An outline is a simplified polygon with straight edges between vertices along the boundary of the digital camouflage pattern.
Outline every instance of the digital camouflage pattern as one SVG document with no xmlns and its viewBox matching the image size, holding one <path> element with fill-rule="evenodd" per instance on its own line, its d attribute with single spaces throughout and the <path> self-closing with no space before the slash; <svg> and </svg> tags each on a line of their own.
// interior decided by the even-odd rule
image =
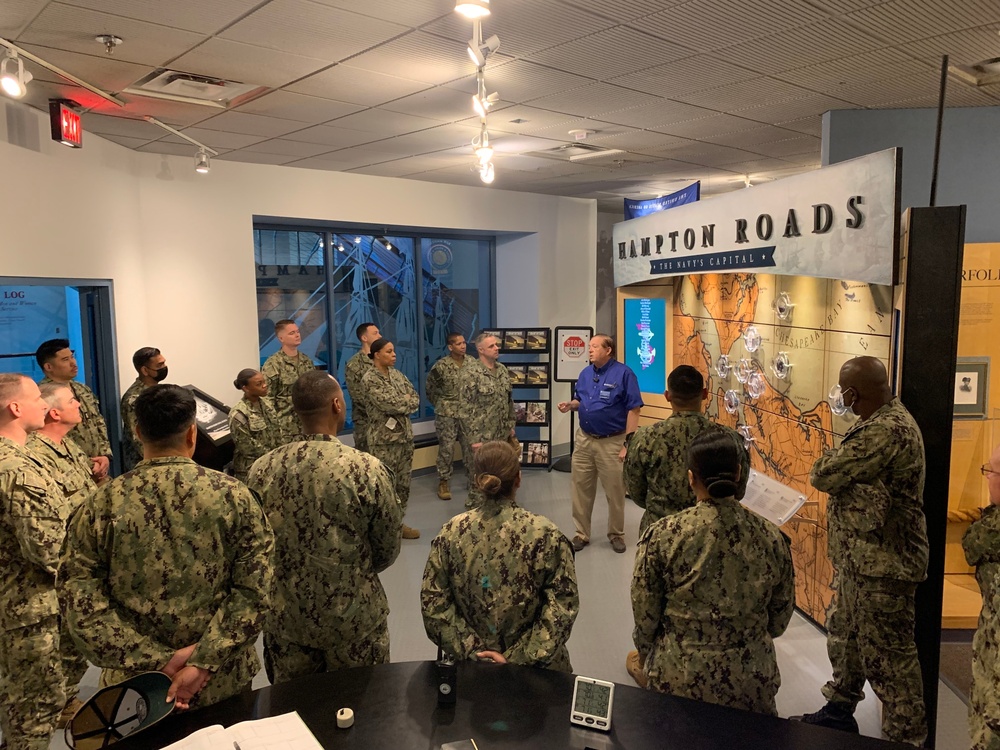
<svg viewBox="0 0 1000 750">
<path fill-rule="evenodd" d="M 142 461 L 134 470 L 97 489 L 72 516 L 61 560 L 59 586 L 60 603 L 73 640 L 92 664 L 102 667 L 101 684 L 112 684 L 140 672 L 161 669 L 179 648 L 198 644 L 188 663 L 212 671 L 212 678 L 196 699 L 198 706 L 209 705 L 249 688 L 259 664 L 254 645 L 269 612 L 274 538 L 258 501 L 241 482 L 182 457 L 163 457 Z"/>
<path fill-rule="evenodd" d="M 640 537 L 649 525 L 662 518 L 695 505 L 696 498 L 688 480 L 687 455 L 690 444 L 700 433 L 714 429 L 730 433 L 738 448 L 740 458 L 741 474 L 736 500 L 744 497 L 750 470 L 749 454 L 745 451 L 743 437 L 730 428 L 714 423 L 704 413 L 692 411 L 675 411 L 670 417 L 653 425 L 639 427 L 629 444 L 623 468 L 623 478 L 630 497 L 638 506 L 645 509 L 639 528 Z"/>
<path fill-rule="evenodd" d="M 478 651 L 491 650 L 502 653 L 509 663 L 572 672 L 567 643 L 579 609 L 579 597 L 572 549 L 568 539 L 550 520 L 518 507 L 513 500 L 486 501 L 483 506 L 453 517 L 433 541 L 423 577 L 420 596 L 424 624 L 428 637 L 447 653 L 459 659 L 474 659 Z"/>
<path fill-rule="evenodd" d="M 829 493 L 827 509 L 829 554 L 835 568 L 835 596 L 827 615 L 827 645 L 834 678 L 822 688 L 827 701 L 853 706 L 864 697 L 862 688 L 867 677 L 883 705 L 882 730 L 892 740 L 920 746 L 927 734 L 921 675 L 914 639 L 916 584 L 926 579 L 929 551 L 922 497 L 925 475 L 924 444 L 917 424 L 896 397 L 867 418 L 852 425 L 837 448 L 826 451 L 813 465 L 809 480 L 818 489 Z"/>
<path fill-rule="evenodd" d="M 631 594 L 635 625 L 633 637 L 651 690 L 776 716 L 775 696 L 781 682 L 772 641 L 786 630 L 794 609 L 794 576 L 789 542 L 778 528 L 741 506 L 735 498 L 707 500 L 653 523 L 640 538 L 634 570 Z"/>
<path fill-rule="evenodd" d="M 107 456 L 113 455 L 108 434 L 107 425 L 101 412 L 99 402 L 95 394 L 86 384 L 71 380 L 68 384 L 81 406 L 80 412 L 82 421 L 70 431 L 69 435 L 88 457 Z M 51 378 L 45 377 L 39 382 L 43 384 L 54 382 Z"/>
<path fill-rule="evenodd" d="M 138 376 L 121 397 L 121 413 L 123 422 L 122 445 L 122 452 L 123 468 L 126 472 L 132 469 L 143 458 L 143 447 L 135 435 L 136 418 L 134 408 L 134 403 L 139 396 L 147 387 Z"/>
<path fill-rule="evenodd" d="M 412 425 L 409 415 L 419 408 L 419 397 L 410 381 L 395 368 L 389 368 L 388 375 L 384 375 L 373 366 L 363 375 L 362 384 L 365 393 L 366 415 L 368 420 L 367 441 L 368 451 L 385 465 L 393 475 L 396 495 L 404 513 L 408 503 L 414 448 Z"/>
<path fill-rule="evenodd" d="M 376 458 L 342 444 L 335 436 L 310 434 L 305 440 L 281 446 L 258 460 L 250 472 L 247 484 L 258 493 L 275 533 L 275 580 L 274 609 L 265 630 L 266 661 L 277 682 L 309 673 L 386 662 L 389 656 L 388 601 L 377 574 L 389 567 L 400 553 L 402 514 L 389 474 Z"/>
<path fill-rule="evenodd" d="M 976 567 L 976 578 L 981 591 L 983 604 L 973 642 L 973 681 L 970 699 L 969 714 L 973 750 L 1000 750 L 1000 507 L 991 505 L 982 510 L 982 518 L 972 523 L 963 538 L 962 542 L 967 562 Z"/>
<path fill-rule="evenodd" d="M 507 441 L 511 435 L 515 425 L 515 418 L 509 370 L 499 361 L 491 371 L 480 360 L 470 358 L 469 367 L 465 370 L 461 388 L 460 435 L 463 454 L 472 462 L 474 454 L 472 445 L 494 440 Z M 482 493 L 473 487 L 469 491 L 466 508 L 476 507 L 484 500 Z"/>
<path fill-rule="evenodd" d="M 437 473 L 440 481 L 449 482 L 453 474 L 453 453 L 454 443 L 460 439 L 461 389 L 462 377 L 473 359 L 467 356 L 459 363 L 449 355 L 439 360 L 431 369 L 426 380 L 426 391 L 428 400 L 435 408 L 435 428 L 438 439 L 438 452 L 436 464 Z M 471 473 L 471 456 L 466 453 L 466 442 L 462 440 L 463 459 L 467 472 Z"/>
<path fill-rule="evenodd" d="M 267 382 L 268 396 L 272 401 L 278 421 L 278 440 L 280 445 L 298 438 L 302 431 L 301 424 L 292 406 L 292 387 L 301 375 L 316 369 L 312 360 L 303 352 L 298 351 L 296 357 L 289 357 L 280 349 L 267 359 L 261 371 Z"/>
<path fill-rule="evenodd" d="M 351 416 L 355 446 L 359 450 L 368 452 L 367 434 L 369 420 L 365 405 L 365 395 L 363 385 L 363 378 L 366 372 L 374 368 L 372 359 L 365 353 L 359 351 L 347 361 L 345 368 L 345 377 L 347 388 L 352 401 Z"/>
<path fill-rule="evenodd" d="M 65 536 L 66 506 L 59 488 L 49 477 L 40 461 L 24 447 L 0 436 L 0 728 L 9 750 L 45 750 L 66 699 L 65 680 L 61 667 L 59 622 L 55 583 L 58 555 Z"/>
<path fill-rule="evenodd" d="M 59 487 L 66 504 L 62 514 L 67 520 L 72 512 L 89 494 L 97 489 L 97 485 L 92 476 L 92 464 L 88 455 L 67 434 L 60 444 L 40 432 L 34 432 L 29 435 L 26 447 L 42 464 L 49 476 Z"/>
<path fill-rule="evenodd" d="M 234 446 L 233 473 L 236 478 L 245 482 L 249 471 L 255 461 L 262 456 L 280 445 L 279 424 L 278 416 L 272 401 L 269 397 L 261 397 L 255 406 L 245 396 L 229 411 L 228 420 Z"/>
</svg>

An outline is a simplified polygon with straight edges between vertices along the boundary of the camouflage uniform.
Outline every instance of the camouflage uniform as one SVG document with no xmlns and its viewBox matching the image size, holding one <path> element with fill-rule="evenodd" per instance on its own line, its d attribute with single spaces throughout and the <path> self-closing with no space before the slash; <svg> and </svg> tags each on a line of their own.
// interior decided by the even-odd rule
<svg viewBox="0 0 1000 750">
<path fill-rule="evenodd" d="M 163 457 L 143 461 L 132 471 L 99 488 L 72 516 L 62 557 L 58 587 L 61 607 L 75 642 L 91 662 L 102 667 L 101 684 L 113 684 L 139 672 L 162 668 L 179 648 L 199 644 L 187 663 L 213 672 L 211 680 L 196 698 L 198 706 L 208 705 L 248 689 L 259 665 L 254 645 L 269 612 L 272 575 L 273 534 L 258 501 L 242 483 L 219 472 L 206 469 L 183 457 Z"/>
<path fill-rule="evenodd" d="M 414 448 L 412 425 L 409 415 L 419 408 L 419 397 L 409 380 L 395 368 L 389 368 L 388 377 L 373 367 L 363 375 L 362 384 L 365 394 L 365 407 L 368 420 L 367 443 L 370 453 L 381 461 L 393 474 L 395 491 L 404 514 L 408 503 Z"/>
<path fill-rule="evenodd" d="M 370 421 L 365 405 L 365 396 L 363 384 L 364 374 L 374 367 L 372 359 L 366 354 L 360 351 L 349 359 L 345 366 L 345 378 L 348 391 L 352 400 L 351 415 L 355 448 L 368 453 L 367 435 Z"/>
<path fill-rule="evenodd" d="M 775 696 L 781 682 L 772 641 L 786 630 L 794 609 L 794 576 L 789 542 L 778 528 L 741 506 L 734 497 L 704 501 L 653 523 L 640 538 L 631 591 L 635 627 L 633 639 L 643 661 L 649 689 L 707 702 L 776 715 Z"/>
<path fill-rule="evenodd" d="M 301 424 L 293 409 L 291 397 L 292 387 L 301 374 L 317 369 L 312 360 L 300 350 L 293 359 L 279 349 L 266 360 L 261 371 L 266 379 L 268 387 L 268 396 L 273 403 L 278 421 L 278 444 L 284 444 L 296 439 L 302 432 Z"/>
<path fill-rule="evenodd" d="M 459 416 L 461 411 L 460 392 L 462 376 L 471 363 L 471 358 L 465 357 L 460 364 L 451 355 L 441 358 L 431 369 L 426 378 L 426 391 L 428 400 L 435 408 L 435 427 L 438 438 L 437 474 L 441 482 L 449 482 L 453 473 L 453 447 L 460 434 Z M 467 443 L 463 439 L 462 444 L 463 459 L 467 472 L 471 473 L 471 456 L 465 452 Z"/>
<path fill-rule="evenodd" d="M 279 446 L 279 425 L 276 410 L 270 398 L 261 396 L 257 405 L 252 404 L 245 396 L 229 411 L 228 420 L 234 444 L 233 471 L 234 476 L 241 481 L 246 481 L 248 472 L 256 459 Z"/>
<path fill-rule="evenodd" d="M 265 662 L 270 680 L 279 683 L 305 674 L 389 662 L 388 603 L 377 574 L 390 566 L 399 554 L 402 512 L 393 489 L 391 476 L 376 458 L 342 444 L 334 435 L 308 435 L 305 440 L 280 447 L 259 459 L 250 472 L 247 484 L 258 493 L 275 532 L 275 588 L 273 613 L 265 628 Z"/>
<path fill-rule="evenodd" d="M 835 568 L 835 597 L 827 616 L 827 644 L 834 678 L 823 687 L 823 694 L 831 703 L 844 704 L 851 711 L 864 696 L 862 690 L 866 677 L 883 705 L 882 731 L 892 740 L 920 746 L 926 738 L 927 730 L 920 669 L 914 638 L 914 597 L 917 585 L 926 578 L 929 551 L 922 497 L 925 474 L 924 445 L 918 426 L 900 401 L 895 398 L 869 417 L 854 424 L 846 433 L 840 447 L 826 451 L 813 465 L 809 479 L 814 487 L 830 494 L 827 506 L 830 559 Z"/>
<path fill-rule="evenodd" d="M 971 524 L 962 541 L 968 563 L 976 567 L 976 576 L 982 595 L 983 604 L 976 633 L 973 639 L 973 681 L 969 711 L 973 750 L 1000 750 L 1000 507 L 991 505 L 983 510 L 981 519 Z"/>
<path fill-rule="evenodd" d="M 478 360 L 472 359 L 465 371 L 461 387 L 460 425 L 463 453 L 471 459 L 475 455 L 471 445 L 493 440 L 507 441 L 515 424 L 515 419 L 509 370 L 501 363 L 497 362 L 494 369 L 489 369 Z M 471 489 L 465 507 L 474 507 L 483 501 L 482 493 L 475 489 Z"/>
<path fill-rule="evenodd" d="M 631 499 L 640 507 L 645 509 L 639 528 L 640 537 L 646 528 L 659 519 L 695 505 L 696 498 L 688 480 L 687 456 L 688 448 L 695 437 L 707 430 L 722 430 L 730 434 L 737 445 L 741 464 L 740 486 L 735 496 L 738 500 L 744 497 L 750 470 L 749 456 L 744 448 L 742 436 L 731 429 L 713 422 L 701 412 L 689 411 L 677 411 L 668 418 L 653 425 L 638 428 L 628 447 L 623 469 L 623 477 Z"/>
<path fill-rule="evenodd" d="M 453 517 L 433 541 L 421 588 L 421 605 L 426 635 L 446 652 L 459 659 L 475 659 L 476 652 L 489 649 L 501 653 L 510 663 L 572 672 L 567 645 L 580 605 L 572 549 L 568 539 L 550 520 L 518 507 L 513 499 L 489 500 L 480 507 Z"/>
<path fill-rule="evenodd" d="M 72 429 L 68 435 L 84 452 L 88 457 L 111 456 L 112 452 L 106 423 L 100 409 L 99 401 L 91 389 L 85 384 L 71 380 L 68 384 L 80 404 L 81 423 Z M 46 376 L 40 381 L 42 384 L 56 382 Z"/>
<path fill-rule="evenodd" d="M 66 682 L 60 652 L 60 624 L 55 582 L 59 551 L 65 536 L 67 507 L 60 490 L 49 477 L 42 464 L 27 449 L 8 439 L 0 437 L 0 730 L 9 750 L 46 750 L 60 713 L 67 701 Z"/>
<path fill-rule="evenodd" d="M 141 378 L 137 377 L 122 396 L 121 403 L 121 413 L 123 422 L 122 445 L 122 452 L 123 470 L 127 472 L 133 468 L 143 458 L 143 449 L 134 432 L 136 423 L 134 404 L 139 395 L 148 387 L 143 383 Z"/>
</svg>

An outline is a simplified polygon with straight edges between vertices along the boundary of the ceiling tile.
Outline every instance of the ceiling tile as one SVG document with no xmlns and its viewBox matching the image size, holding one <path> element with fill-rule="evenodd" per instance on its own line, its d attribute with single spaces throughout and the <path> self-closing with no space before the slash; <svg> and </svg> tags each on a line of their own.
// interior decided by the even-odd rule
<svg viewBox="0 0 1000 750">
<path fill-rule="evenodd" d="M 951 64 L 970 65 L 1000 56 L 1000 22 L 976 28 L 971 28 L 955 33 L 944 34 L 901 45 L 897 48 L 903 53 L 917 57 L 939 70 L 942 56 L 947 54 Z"/>
<path fill-rule="evenodd" d="M 409 27 L 304 0 L 273 0 L 220 34 L 223 38 L 280 51 L 306 55 L 331 62 L 341 61 L 387 40 L 409 31 Z"/>
<path fill-rule="evenodd" d="M 879 50 L 782 72 L 778 77 L 791 83 L 823 93 L 835 93 L 838 88 L 848 82 L 861 83 L 918 73 L 928 70 L 928 65 L 895 48 L 884 48 Z"/>
<path fill-rule="evenodd" d="M 419 31 L 415 31 L 350 59 L 350 66 L 391 75 L 404 76 L 409 79 L 437 85 L 463 77 L 474 71 L 474 67 L 465 50 L 466 43 L 451 41 Z"/>
<path fill-rule="evenodd" d="M 294 157 L 310 157 L 331 151 L 330 146 L 282 139 L 268 139 L 240 149 L 240 153 L 258 153 L 289 156 Z"/>
<path fill-rule="evenodd" d="M 286 139 L 331 146 L 331 150 L 345 148 L 377 140 L 381 137 L 377 134 L 356 130 L 320 125 L 285 134 Z"/>
<path fill-rule="evenodd" d="M 762 77 L 756 79 L 700 91 L 674 97 L 679 101 L 719 111 L 730 111 L 737 110 L 748 103 L 765 104 L 778 102 L 810 95 L 812 91 L 769 77 Z"/>
<path fill-rule="evenodd" d="M 201 105 L 187 104 L 124 94 L 119 97 L 127 103 L 123 108 L 103 100 L 98 100 L 92 111 L 115 116 L 128 116 L 139 118 L 151 116 L 175 127 L 186 127 L 202 121 L 218 113 L 222 110 Z"/>
<path fill-rule="evenodd" d="M 164 133 L 163 129 L 142 120 L 109 116 L 98 114 L 83 113 L 82 118 L 84 130 L 100 134 L 118 135 L 144 139 L 150 141 L 160 138 Z"/>
<path fill-rule="evenodd" d="M 820 155 L 821 139 L 815 136 L 801 135 L 798 136 L 756 145 L 749 149 L 755 152 L 769 157 L 780 158 L 805 154 L 810 155 L 818 162 Z"/>
<path fill-rule="evenodd" d="M 70 4 L 106 13 L 204 34 L 211 34 L 231 23 L 260 4 L 260 0 L 212 0 L 208 2 L 201 0 L 170 0 L 166 2 L 162 0 L 71 0 Z"/>
<path fill-rule="evenodd" d="M 320 157 L 311 157 L 297 161 L 304 162 L 311 162 L 316 159 L 327 159 L 340 165 L 337 170 L 346 170 L 392 160 L 398 157 L 380 150 L 372 146 L 365 146 L 345 149 Z M 296 164 L 297 167 L 303 164 Z"/>
<path fill-rule="evenodd" d="M 471 140 L 479 135 L 479 128 L 451 124 L 453 125 L 444 125 L 419 132 L 415 132 L 391 137 L 371 143 L 366 148 L 377 150 L 399 157 L 461 147 L 466 147 L 471 158 Z"/>
<path fill-rule="evenodd" d="M 813 94 L 801 98 L 770 104 L 750 106 L 733 111 L 738 115 L 752 120 L 774 124 L 787 120 L 792 120 L 818 112 L 822 113 L 829 110 L 854 108 L 848 102 L 818 94 Z"/>
<path fill-rule="evenodd" d="M 742 117 L 726 114 L 712 114 L 706 117 L 674 123 L 664 125 L 657 129 L 669 134 L 694 139 L 710 139 L 714 136 L 744 131 L 752 128 L 759 127 L 760 123 L 752 121 Z"/>
<path fill-rule="evenodd" d="M 452 122 L 465 119 L 474 114 L 472 103 L 472 94 L 444 87 L 436 87 L 384 104 L 380 109 L 432 119 L 442 122 Z M 490 111 L 491 121 L 503 109 L 511 105 L 500 101 Z"/>
<path fill-rule="evenodd" d="M 619 148 L 632 151 L 656 151 L 685 143 L 687 139 L 671 135 L 650 131 L 629 129 L 622 133 L 610 134 L 598 134 L 588 138 L 585 142 L 610 148 Z"/>
<path fill-rule="evenodd" d="M 666 126 L 676 123 L 704 118 L 714 115 L 714 111 L 670 100 L 658 99 L 647 104 L 604 114 L 604 118 L 612 122 L 650 130 L 661 130 Z"/>
<path fill-rule="evenodd" d="M 249 152 L 245 150 L 241 150 L 228 153 L 216 158 L 219 161 L 228 161 L 257 164 L 272 165 L 281 165 L 286 164 L 295 160 L 294 156 Z"/>
<path fill-rule="evenodd" d="M 940 0 L 936 3 L 929 0 L 891 0 L 881 4 L 847 14 L 846 18 L 865 28 L 867 32 L 893 45 L 937 36 L 962 29 L 969 29 L 989 24 L 1000 23 L 1000 4 L 993 0 Z"/>
<path fill-rule="evenodd" d="M 198 150 L 193 144 L 161 140 L 145 144 L 135 150 L 146 153 L 153 153 L 186 157 L 192 158 L 191 167 L 193 171 L 194 165 L 193 160 Z M 218 156 L 211 156 L 213 160 L 219 158 Z"/>
<path fill-rule="evenodd" d="M 366 106 L 375 106 L 428 88 L 428 84 L 392 75 L 362 69 L 345 64 L 340 64 L 314 74 L 287 87 L 289 91 L 323 97 Z"/>
<path fill-rule="evenodd" d="M 773 123 L 777 126 L 789 130 L 812 135 L 819 137 L 822 135 L 822 112 L 814 115 Z"/>
<path fill-rule="evenodd" d="M 242 148 L 261 141 L 263 136 L 216 131 L 199 128 L 186 128 L 181 132 L 215 150 L 228 150 Z M 160 140 L 168 142 L 181 143 L 182 139 L 175 136 L 165 134 Z"/>
<path fill-rule="evenodd" d="M 149 142 L 148 139 L 143 138 L 139 138 L 109 134 L 103 134 L 99 136 L 94 136 L 104 139 L 133 150 Z"/>
<path fill-rule="evenodd" d="M 632 0 L 626 3 L 619 0 L 557 0 L 557 3 L 573 8 L 590 12 L 624 23 L 661 12 L 667 8 L 682 4 L 688 0 Z"/>
<path fill-rule="evenodd" d="M 39 13 L 49 0 L 5 0 L 2 12 L 0 12 L 0 36 L 10 39 L 16 39 L 25 26 Z"/>
<path fill-rule="evenodd" d="M 697 55 L 612 79 L 611 83 L 669 98 L 682 94 L 734 83 L 759 77 L 759 73 L 724 61 L 709 55 Z"/>
<path fill-rule="evenodd" d="M 279 90 L 264 95 L 238 107 L 236 111 L 278 117 L 316 124 L 321 123 L 359 111 L 362 106 L 338 101 Z"/>
<path fill-rule="evenodd" d="M 689 56 L 694 52 L 688 48 L 668 42 L 624 26 L 617 26 L 529 55 L 530 60 L 566 71 L 600 80 L 605 80 Z M 595 50 L 606 50 L 608 54 L 595 54 Z"/>
<path fill-rule="evenodd" d="M 268 137 L 276 137 L 303 128 L 302 122 L 233 111 L 227 111 L 213 117 L 201 123 L 200 127 L 211 130 L 216 130 Z"/>
<path fill-rule="evenodd" d="M 253 46 L 219 38 L 213 38 L 169 64 L 172 69 L 245 83 L 277 88 L 315 72 L 329 65 L 328 61 Z"/>
<path fill-rule="evenodd" d="M 723 145 L 746 149 L 753 151 L 757 145 L 795 137 L 799 134 L 771 125 L 761 125 L 754 123 L 747 123 L 753 126 L 745 129 L 712 135 L 709 135 L 699 139 Z"/>
<path fill-rule="evenodd" d="M 323 5 L 346 10 L 412 27 L 420 26 L 454 13 L 452 5 L 435 0 L 379 0 L 375 2 L 362 3 L 357 0 L 313 0 Z"/>
<path fill-rule="evenodd" d="M 81 112 L 105 101 L 88 90 L 65 82 L 51 82 L 40 80 L 31 82 L 24 97 L 17 102 L 20 104 L 33 107 L 47 114 L 49 98 L 66 99 L 76 102 L 80 106 Z M 10 104 L 12 101 L 3 96 L 3 102 Z M 121 111 L 116 106 L 115 111 Z"/>
<path fill-rule="evenodd" d="M 654 100 L 659 103 L 663 101 L 642 93 L 604 83 L 594 83 L 580 88 L 531 100 L 530 103 L 535 107 L 584 117 L 588 116 L 599 117 L 608 113 L 637 108 Z M 623 120 L 610 120 L 624 124 L 643 126 L 641 123 L 627 122 Z"/>
<path fill-rule="evenodd" d="M 590 84 L 592 79 L 522 60 L 516 60 L 500 66 L 490 65 L 486 71 L 486 79 L 489 91 L 499 91 L 502 101 L 519 103 Z M 460 90 L 470 95 L 476 91 L 476 81 L 474 73 L 461 79 L 448 83 L 447 88 Z"/>
<path fill-rule="evenodd" d="M 441 124 L 441 121 L 394 112 L 379 108 L 366 110 L 340 118 L 330 123 L 331 126 L 367 132 L 380 137 L 387 137 L 431 128 Z"/>
<path fill-rule="evenodd" d="M 84 54 L 31 44 L 23 44 L 23 48 L 42 59 L 107 92 L 113 93 L 120 91 L 152 71 L 152 67 L 131 63 L 104 55 Z M 45 68 L 30 61 L 26 61 L 27 66 L 37 80 L 64 81 L 61 77 Z"/>
</svg>

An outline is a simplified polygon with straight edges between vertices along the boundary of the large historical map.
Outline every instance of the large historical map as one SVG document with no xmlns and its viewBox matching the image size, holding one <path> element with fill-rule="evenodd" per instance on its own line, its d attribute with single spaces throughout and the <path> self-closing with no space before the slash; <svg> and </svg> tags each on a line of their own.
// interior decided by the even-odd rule
<svg viewBox="0 0 1000 750">
<path fill-rule="evenodd" d="M 817 278 L 750 274 L 684 276 L 675 289 L 673 317 L 674 365 L 689 363 L 708 375 L 710 417 L 740 430 L 749 442 L 752 467 L 806 495 L 807 503 L 783 529 L 792 537 L 798 607 L 822 624 L 832 595 L 833 571 L 827 556 L 826 495 L 810 487 L 808 480 L 811 465 L 824 450 L 834 446 L 851 423 L 851 416 L 835 416 L 827 400 L 844 362 L 858 355 L 876 356 L 889 366 L 892 324 L 892 287 Z"/>
</svg>

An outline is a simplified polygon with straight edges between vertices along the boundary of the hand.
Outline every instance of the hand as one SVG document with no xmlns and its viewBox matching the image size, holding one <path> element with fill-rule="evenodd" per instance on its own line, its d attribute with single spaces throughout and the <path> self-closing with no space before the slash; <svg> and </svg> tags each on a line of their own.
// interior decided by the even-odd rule
<svg viewBox="0 0 1000 750">
<path fill-rule="evenodd" d="M 197 644 L 192 644 L 175 652 L 171 658 L 160 670 L 168 676 L 172 678 L 185 666 L 196 648 Z"/>
<path fill-rule="evenodd" d="M 623 445 L 618 455 L 619 462 L 623 463 L 626 457 L 627 450 L 627 446 Z"/>
<path fill-rule="evenodd" d="M 571 402 L 564 401 L 558 403 L 557 406 L 558 410 L 562 413 L 568 413 L 571 409 Z"/>
<path fill-rule="evenodd" d="M 211 673 L 207 670 L 190 665 L 182 668 L 174 677 L 167 694 L 166 703 L 174 702 L 178 709 L 183 710 L 190 708 L 190 702 L 205 686 L 211 678 Z"/>
<path fill-rule="evenodd" d="M 106 456 L 98 456 L 94 457 L 91 457 L 92 465 L 92 475 L 95 481 L 100 481 L 108 475 L 110 464 L 109 458 Z"/>
<path fill-rule="evenodd" d="M 487 650 L 485 651 L 477 652 L 476 657 L 485 661 L 491 661 L 498 664 L 506 664 L 507 662 L 506 658 L 501 653 L 494 651 Z"/>
</svg>

